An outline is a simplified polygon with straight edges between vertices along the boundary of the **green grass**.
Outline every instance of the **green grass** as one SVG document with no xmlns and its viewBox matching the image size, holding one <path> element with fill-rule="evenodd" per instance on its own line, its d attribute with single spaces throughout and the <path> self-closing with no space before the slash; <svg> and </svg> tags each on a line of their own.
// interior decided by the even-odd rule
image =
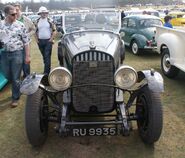
<svg viewBox="0 0 185 158">
<path fill-rule="evenodd" d="M 161 95 L 163 104 L 164 114 L 164 122 L 163 131 L 160 139 L 153 147 L 144 145 L 140 139 L 134 123 L 134 130 L 129 137 L 116 136 L 114 137 L 64 137 L 60 138 L 55 132 L 52 127 L 50 127 L 48 139 L 42 148 L 38 149 L 32 148 L 26 137 L 24 126 L 24 106 L 26 97 L 22 96 L 18 107 L 14 109 L 8 108 L 0 112 L 0 157 L 11 158 L 15 157 L 24 158 L 69 158 L 67 157 L 74 158 L 115 158 L 133 157 L 142 158 L 162 158 L 166 157 L 179 158 L 185 158 L 185 101 L 184 97 L 185 91 L 185 73 L 180 73 L 176 79 L 172 80 L 164 77 L 165 92 Z M 154 53 L 146 52 L 139 56 L 135 56 L 130 53 L 128 49 L 126 49 L 126 58 L 124 64 L 128 64 L 137 70 L 141 70 L 153 68 L 161 73 L 160 66 L 160 55 Z M 35 42 L 33 40 L 31 47 L 31 71 L 40 73 L 43 72 L 43 64 L 41 55 Z M 6 99 L 11 95 L 10 86 L 8 86 L 0 92 L 0 103 L 5 102 L 10 99 Z M 58 66 L 57 55 L 57 45 L 55 42 L 52 55 L 52 68 Z"/>
</svg>

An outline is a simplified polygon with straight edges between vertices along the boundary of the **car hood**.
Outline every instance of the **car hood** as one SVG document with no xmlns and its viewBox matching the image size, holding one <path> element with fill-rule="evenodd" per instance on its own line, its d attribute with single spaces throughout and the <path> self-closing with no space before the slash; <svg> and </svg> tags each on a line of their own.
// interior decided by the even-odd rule
<svg viewBox="0 0 185 158">
<path fill-rule="evenodd" d="M 110 54 L 113 56 L 115 55 L 113 54 L 116 50 L 118 48 L 120 36 L 119 35 L 112 32 L 106 31 L 94 31 L 90 30 L 92 31 L 83 31 L 66 34 L 63 39 L 64 39 L 65 44 L 73 55 L 75 55 L 81 52 L 87 51 L 91 49 L 97 50 L 98 51 L 102 51 Z"/>
<path fill-rule="evenodd" d="M 156 28 L 154 27 L 149 27 L 151 28 L 147 28 L 141 29 L 141 33 L 149 40 L 150 40 L 154 39 L 155 35 Z"/>
</svg>

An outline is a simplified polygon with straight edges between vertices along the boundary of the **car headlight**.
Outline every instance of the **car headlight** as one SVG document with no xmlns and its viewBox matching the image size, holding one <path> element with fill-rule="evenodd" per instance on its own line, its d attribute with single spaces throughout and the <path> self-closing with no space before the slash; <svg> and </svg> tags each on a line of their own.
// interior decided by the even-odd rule
<svg viewBox="0 0 185 158">
<path fill-rule="evenodd" d="M 58 67 L 54 69 L 50 72 L 48 80 L 49 80 L 49 83 L 53 89 L 60 91 L 67 90 L 65 89 L 69 88 L 72 82 L 72 76 L 70 72 L 70 71 L 63 67 Z"/>
<path fill-rule="evenodd" d="M 128 89 L 132 87 L 137 81 L 138 77 L 137 73 L 135 69 L 129 66 L 125 65 L 124 65 L 120 67 L 119 67 L 117 71 L 115 73 L 114 79 L 117 86 L 123 89 Z"/>
</svg>

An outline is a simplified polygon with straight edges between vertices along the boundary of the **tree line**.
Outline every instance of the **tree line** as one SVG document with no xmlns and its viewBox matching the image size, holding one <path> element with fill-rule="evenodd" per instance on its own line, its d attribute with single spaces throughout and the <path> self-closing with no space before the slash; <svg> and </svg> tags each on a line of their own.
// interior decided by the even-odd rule
<svg viewBox="0 0 185 158">
<path fill-rule="evenodd" d="M 27 7 L 33 11 L 38 11 L 38 10 L 40 6 L 44 6 L 48 8 L 50 10 L 66 10 L 71 8 L 86 7 L 90 8 L 101 7 L 119 7 L 117 6 L 124 7 L 125 5 L 136 4 L 140 4 L 142 5 L 151 3 L 155 5 L 164 5 L 182 3 L 182 1 L 180 0 L 154 0 L 156 1 L 152 0 L 60 0 L 62 1 L 56 0 L 50 0 L 47 3 L 41 0 L 40 1 L 40 2 L 35 3 L 34 0 L 28 0 L 30 1 L 25 0 L 22 2 L 23 10 Z M 0 3 L 0 9 L 2 10 L 5 4 Z"/>
</svg>

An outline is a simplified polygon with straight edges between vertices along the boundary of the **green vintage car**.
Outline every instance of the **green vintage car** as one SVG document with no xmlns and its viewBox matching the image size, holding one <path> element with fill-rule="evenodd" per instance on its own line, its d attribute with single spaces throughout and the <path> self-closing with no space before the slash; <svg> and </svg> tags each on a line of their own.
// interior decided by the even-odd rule
<svg viewBox="0 0 185 158">
<path fill-rule="evenodd" d="M 122 22 L 122 26 L 120 32 L 121 36 L 125 43 L 125 45 L 130 47 L 133 53 L 134 54 L 136 55 L 140 53 L 142 49 L 146 49 L 151 50 L 156 49 L 155 33 L 156 27 L 155 29 L 155 25 L 163 26 L 161 25 L 163 24 L 159 17 L 148 15 L 132 15 L 124 18 Z"/>
</svg>

